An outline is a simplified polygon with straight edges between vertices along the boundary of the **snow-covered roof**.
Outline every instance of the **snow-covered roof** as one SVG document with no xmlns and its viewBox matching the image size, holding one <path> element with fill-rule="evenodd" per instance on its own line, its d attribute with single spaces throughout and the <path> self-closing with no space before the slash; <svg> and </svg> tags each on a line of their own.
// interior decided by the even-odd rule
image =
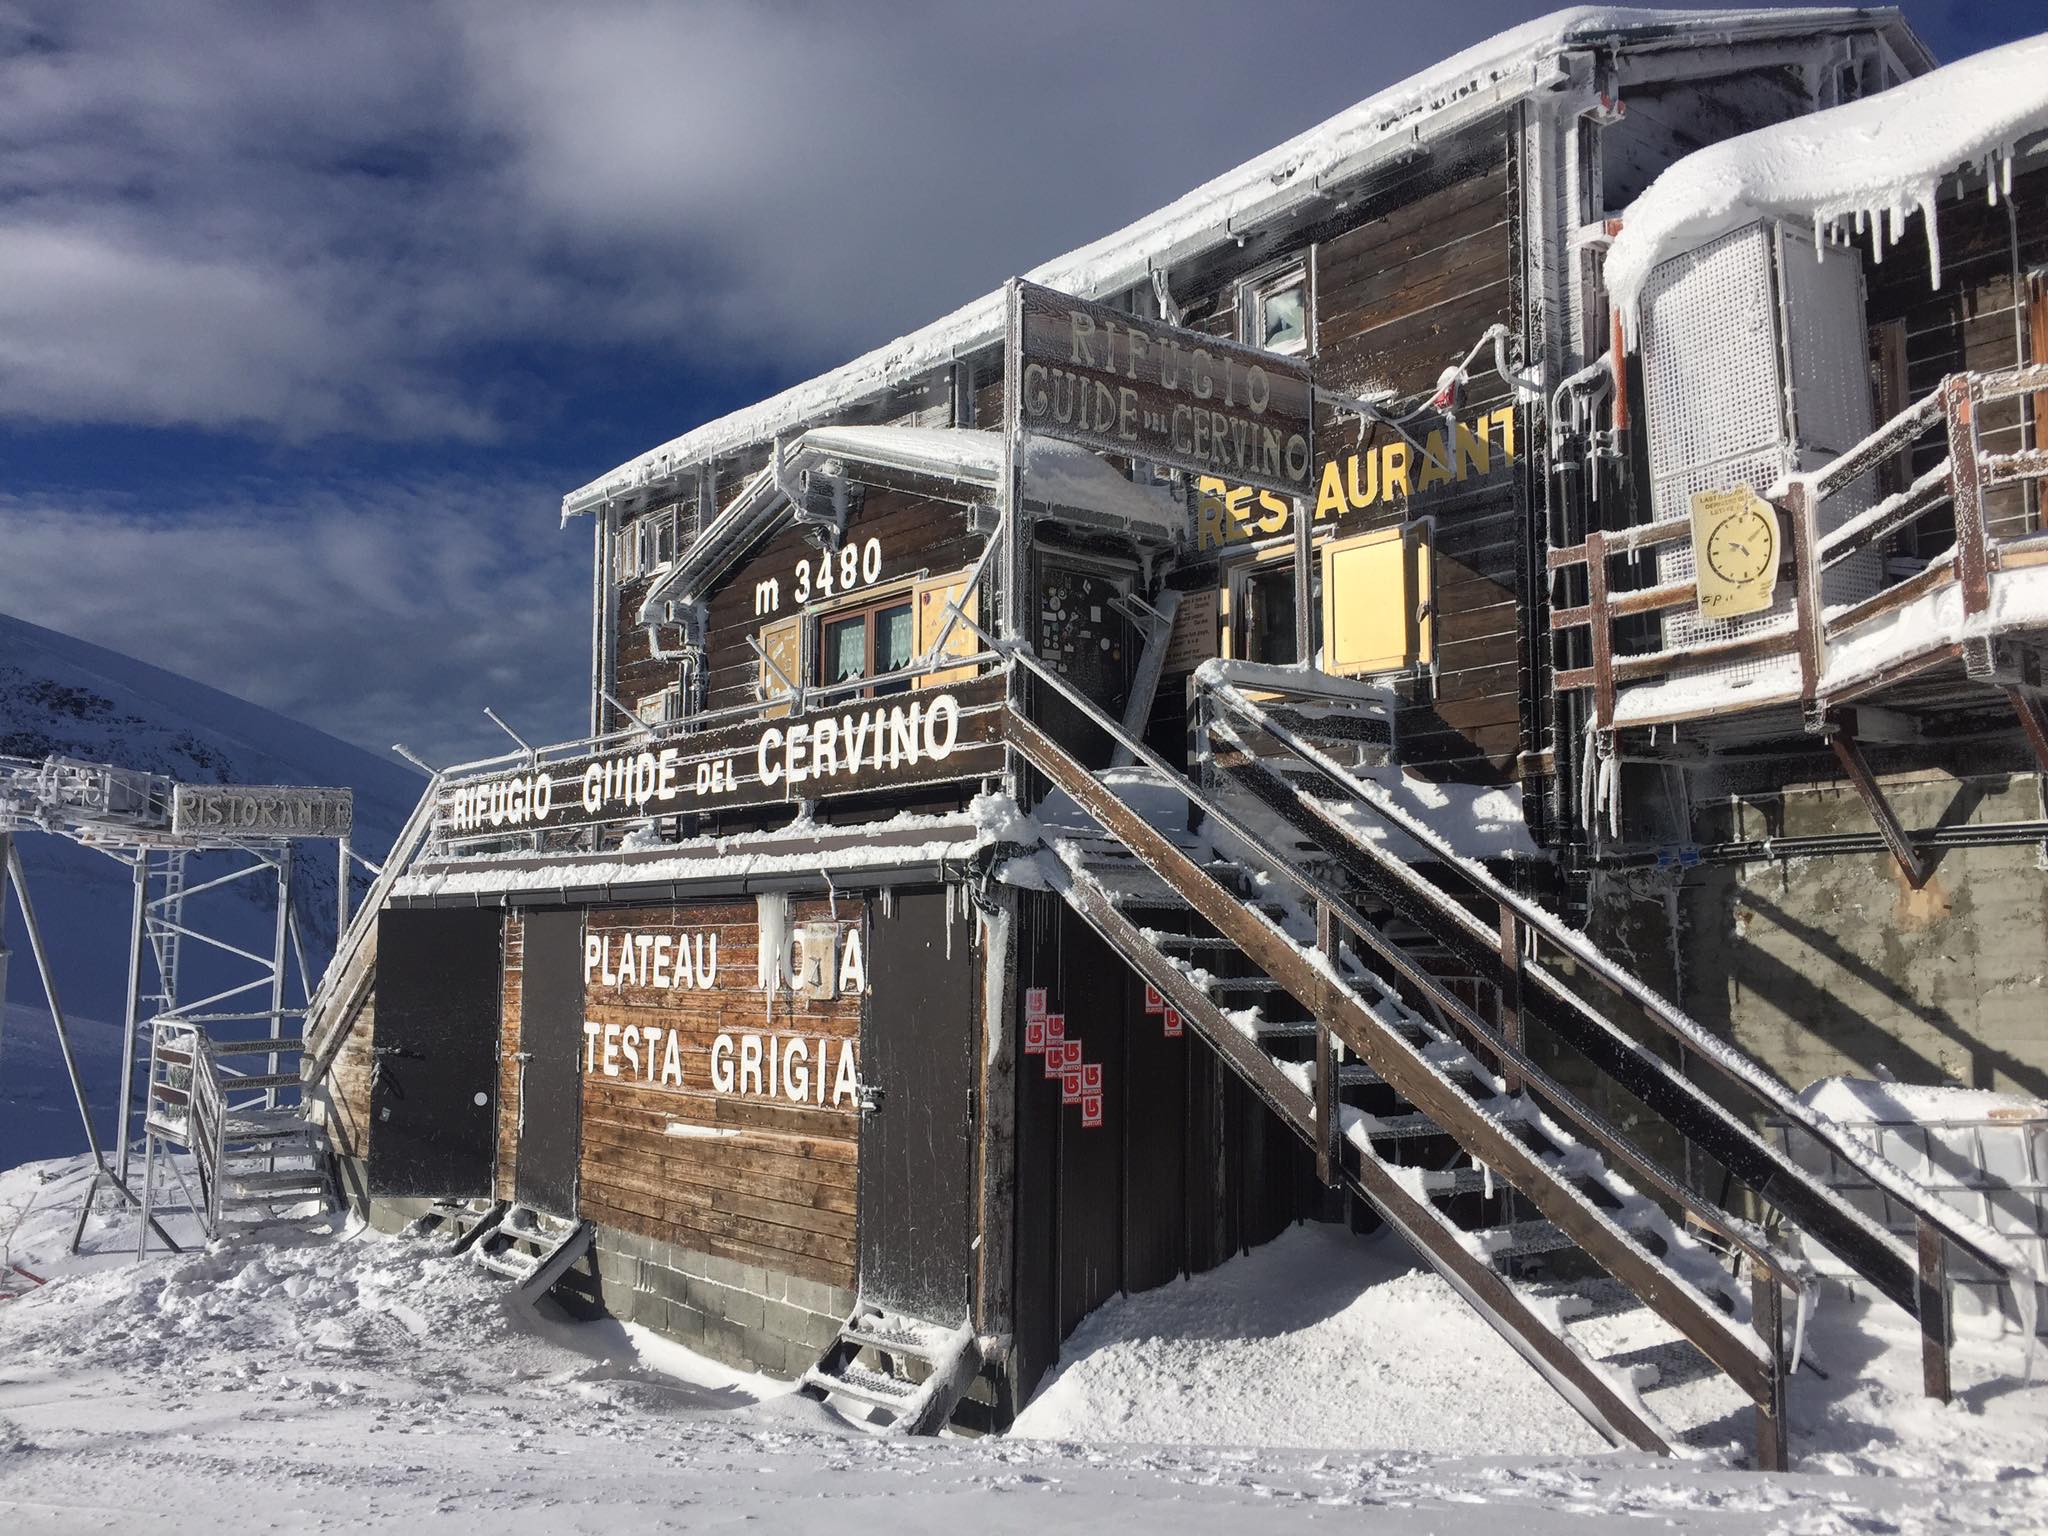
<svg viewBox="0 0 2048 1536">
<path fill-rule="evenodd" d="M 1940 182 L 1962 168 L 1989 172 L 1992 198 L 2010 191 L 2010 161 L 2016 146 L 2048 129 L 2048 34 L 1991 49 L 1869 97 L 1704 147 L 1667 168 L 1628 209 L 1606 260 L 1605 281 L 1614 300 L 1630 317 L 1652 270 L 1666 259 L 1763 217 L 1812 223 L 1818 244 L 1831 226 L 1869 227 L 1872 237 L 1898 239 L 1909 213 L 1924 211 L 1936 283 L 1941 275 L 1934 199 Z"/>
<path fill-rule="evenodd" d="M 1816 36 L 1836 29 L 1897 27 L 1897 10 L 1838 7 L 1697 11 L 1580 5 L 1559 10 L 1499 34 L 1380 92 L 1123 228 L 1025 273 L 1030 280 L 1078 296 L 1099 299 L 1147 282 L 1151 271 L 1191 258 L 1430 138 L 1545 85 L 1558 55 L 1599 44 L 1627 42 L 1639 48 L 1700 46 L 1754 36 Z M 704 460 L 758 443 L 1001 340 L 1005 319 L 1004 292 L 999 289 L 916 331 L 768 399 L 694 428 L 566 495 L 561 506 L 564 520 Z"/>
<path fill-rule="evenodd" d="M 810 428 L 786 447 L 782 468 L 785 475 L 832 460 L 891 469 L 992 491 L 1000 486 L 1005 469 L 1004 438 L 996 432 L 971 429 L 863 426 Z M 1186 510 L 1164 487 L 1138 485 L 1084 447 L 1031 436 L 1024 453 L 1024 490 L 1027 503 L 1076 511 L 1158 542 L 1174 543 L 1186 535 Z M 650 589 L 639 611 L 640 622 L 653 622 L 664 602 L 695 596 L 760 537 L 787 506 L 772 466 L 759 472 Z"/>
</svg>

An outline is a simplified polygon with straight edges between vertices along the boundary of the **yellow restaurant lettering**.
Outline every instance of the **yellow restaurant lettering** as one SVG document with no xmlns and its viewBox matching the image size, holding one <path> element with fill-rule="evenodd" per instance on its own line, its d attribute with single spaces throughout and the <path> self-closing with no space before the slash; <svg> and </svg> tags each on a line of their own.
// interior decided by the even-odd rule
<svg viewBox="0 0 2048 1536">
<path fill-rule="evenodd" d="M 1315 504 L 1314 520 L 1334 519 L 1346 510 L 1362 510 L 1479 475 L 1484 476 L 1511 463 L 1516 455 L 1515 410 L 1510 404 L 1480 417 L 1474 423 L 1458 422 L 1448 444 L 1443 429 L 1432 429 L 1423 440 L 1423 453 L 1418 456 L 1406 441 L 1397 439 L 1323 463 Z M 1198 553 L 1230 542 L 1276 535 L 1287 530 L 1291 518 L 1287 499 L 1271 491 L 1260 491 L 1204 476 L 1197 482 L 1195 502 L 1195 546 Z"/>
</svg>

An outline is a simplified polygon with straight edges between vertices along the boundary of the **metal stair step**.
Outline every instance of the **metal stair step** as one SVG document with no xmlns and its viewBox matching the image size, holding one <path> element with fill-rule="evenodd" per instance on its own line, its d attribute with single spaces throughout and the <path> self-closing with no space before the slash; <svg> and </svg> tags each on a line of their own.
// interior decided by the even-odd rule
<svg viewBox="0 0 2048 1536">
<path fill-rule="evenodd" d="M 1261 1016 L 1253 1021 L 1253 1032 L 1260 1041 L 1279 1040 L 1314 1039 L 1320 1026 L 1313 1020 L 1270 1020 Z"/>
<path fill-rule="evenodd" d="M 269 1141 L 304 1135 L 308 1128 L 300 1111 L 295 1108 L 260 1111 L 231 1111 L 222 1118 L 222 1139 L 227 1142 L 264 1140 Z"/>
<path fill-rule="evenodd" d="M 209 1048 L 214 1055 L 281 1054 L 302 1052 L 306 1045 L 302 1036 L 288 1036 L 275 1038 L 238 1041 L 209 1041 Z"/>
<path fill-rule="evenodd" d="M 1482 1249 L 1491 1260 L 1532 1256 L 1569 1249 L 1575 1246 L 1574 1240 L 1560 1228 L 1547 1221 L 1536 1220 L 1483 1230 L 1476 1234 Z"/>
<path fill-rule="evenodd" d="M 1373 1140 L 1410 1140 L 1451 1135 L 1448 1131 L 1421 1112 L 1386 1116 L 1369 1116 L 1365 1134 Z"/>
<path fill-rule="evenodd" d="M 951 1350 L 954 1343 L 948 1335 L 930 1336 L 909 1326 L 870 1318 L 843 1328 L 839 1336 L 845 1342 L 897 1355 L 909 1355 L 934 1363 Z"/>
<path fill-rule="evenodd" d="M 843 1395 L 898 1415 L 910 1405 L 918 1390 L 915 1385 L 851 1363 L 835 1375 L 813 1369 L 804 1376 L 804 1384 L 829 1393 Z"/>
<path fill-rule="evenodd" d="M 1279 982 L 1267 976 L 1242 976 L 1238 977 L 1207 975 L 1200 983 L 1204 990 L 1212 994 L 1228 992 L 1270 994 L 1284 990 Z"/>
<path fill-rule="evenodd" d="M 1162 951 L 1191 950 L 1237 952 L 1239 947 L 1234 940 L 1218 936 L 1169 933 L 1149 929 L 1146 936 Z"/>
<path fill-rule="evenodd" d="M 233 1169 L 221 1169 L 221 1192 L 235 1196 L 269 1196 L 273 1194 L 296 1194 L 302 1190 L 308 1194 L 327 1194 L 328 1180 L 317 1167 L 278 1167 L 259 1171 L 237 1171 Z"/>
<path fill-rule="evenodd" d="M 1385 1085 L 1385 1079 L 1366 1062 L 1346 1062 L 1339 1067 L 1338 1077 L 1339 1087 Z M 1467 1055 L 1462 1060 L 1433 1063 L 1439 1070 L 1456 1082 L 1470 1084 L 1478 1081 L 1482 1070 L 1480 1064 Z"/>
<path fill-rule="evenodd" d="M 222 1074 L 216 1079 L 224 1092 L 242 1092 L 275 1087 L 300 1086 L 303 1080 L 302 1073 L 297 1070 L 272 1074 Z"/>
</svg>

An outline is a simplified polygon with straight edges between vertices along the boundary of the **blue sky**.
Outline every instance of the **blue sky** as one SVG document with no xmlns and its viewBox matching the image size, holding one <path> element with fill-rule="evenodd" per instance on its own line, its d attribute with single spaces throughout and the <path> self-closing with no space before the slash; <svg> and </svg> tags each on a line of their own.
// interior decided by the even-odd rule
<svg viewBox="0 0 2048 1536">
<path fill-rule="evenodd" d="M 655 443 L 922 323 L 1058 252 L 1104 233 L 1402 76 L 1546 9 L 1494 0 L 1422 8 L 1363 0 L 1181 0 L 703 4 L 357 3 L 285 7 L 209 0 L 0 0 L 0 610 L 139 655 L 378 749 L 402 737 L 439 762 L 498 750 L 486 703 L 535 740 L 577 734 L 587 685 L 589 527 L 557 528 L 560 495 Z M 1907 16 L 1944 60 L 2038 29 L 2035 4 L 1907 3 Z"/>
</svg>

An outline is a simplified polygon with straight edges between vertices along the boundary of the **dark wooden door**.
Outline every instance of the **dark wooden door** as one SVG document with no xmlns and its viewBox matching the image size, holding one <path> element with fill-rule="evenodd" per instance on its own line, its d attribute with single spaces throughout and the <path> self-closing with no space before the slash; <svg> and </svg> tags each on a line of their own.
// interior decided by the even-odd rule
<svg viewBox="0 0 2048 1536">
<path fill-rule="evenodd" d="M 1068 564 L 1044 555 L 1038 565 L 1038 617 L 1032 638 L 1035 652 L 1046 667 L 1111 718 L 1120 721 L 1128 701 L 1134 657 L 1132 627 L 1114 602 L 1130 589 L 1130 578 L 1086 565 Z M 1113 742 L 1049 687 L 1035 689 L 1035 719 L 1057 740 L 1091 768 L 1108 767 L 1114 752 Z"/>
<path fill-rule="evenodd" d="M 970 1302 L 969 1261 L 973 1236 L 971 1091 L 977 1013 L 972 913 L 951 913 L 944 888 L 894 893 L 889 903 L 872 903 L 869 956 L 870 993 L 861 1033 L 860 1072 L 872 1108 L 863 1113 L 859 1152 L 859 1260 L 861 1293 L 866 1300 L 936 1322 L 954 1323 L 966 1317 Z"/>
<path fill-rule="evenodd" d="M 582 915 L 580 911 L 531 912 L 524 919 L 524 947 L 520 1018 L 521 1090 L 515 1188 L 519 1202 L 559 1217 L 576 1215 L 577 1175 L 580 1151 L 580 1055 L 583 1045 Z"/>
<path fill-rule="evenodd" d="M 501 915 L 494 909 L 393 909 L 379 914 L 368 1182 L 373 1197 L 486 1197 L 492 1189 L 495 1145 L 495 1094 L 500 1013 Z"/>
</svg>

